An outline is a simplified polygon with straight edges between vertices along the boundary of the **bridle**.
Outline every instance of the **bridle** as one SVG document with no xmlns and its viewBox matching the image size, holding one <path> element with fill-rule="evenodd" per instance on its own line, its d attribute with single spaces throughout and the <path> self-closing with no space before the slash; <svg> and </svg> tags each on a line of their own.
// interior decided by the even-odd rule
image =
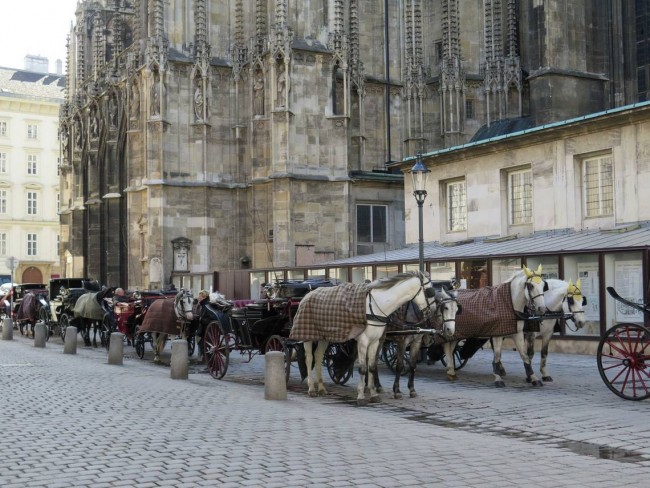
<svg viewBox="0 0 650 488">
<path fill-rule="evenodd" d="M 420 293 L 424 293 L 424 297 L 426 305 L 418 311 L 422 314 L 423 318 L 419 323 L 427 322 L 431 316 L 431 303 L 428 299 L 433 298 L 435 303 L 435 298 L 436 294 L 435 289 L 431 286 L 425 289 L 425 285 L 433 283 L 430 279 L 426 277 L 423 273 L 419 273 L 420 286 L 411 299 L 409 299 L 406 303 L 412 302 Z M 376 307 L 382 315 L 378 316 L 374 311 L 372 305 L 373 301 L 372 290 L 368 291 L 368 298 L 370 313 L 365 317 L 382 323 L 380 324 L 371 324 L 369 325 L 384 326 L 391 322 L 388 314 L 385 313 L 379 306 L 375 300 Z M 425 282 L 425 278 L 428 280 Z"/>
</svg>

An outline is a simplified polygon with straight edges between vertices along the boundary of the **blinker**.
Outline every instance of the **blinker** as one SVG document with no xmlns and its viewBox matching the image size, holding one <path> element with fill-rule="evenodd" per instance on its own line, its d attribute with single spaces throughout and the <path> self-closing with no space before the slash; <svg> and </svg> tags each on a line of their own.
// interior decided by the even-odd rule
<svg viewBox="0 0 650 488">
<path fill-rule="evenodd" d="M 430 287 L 432 288 L 426 288 L 424 291 L 424 293 L 426 298 L 433 298 L 436 296 L 436 292 L 434 288 Z"/>
</svg>

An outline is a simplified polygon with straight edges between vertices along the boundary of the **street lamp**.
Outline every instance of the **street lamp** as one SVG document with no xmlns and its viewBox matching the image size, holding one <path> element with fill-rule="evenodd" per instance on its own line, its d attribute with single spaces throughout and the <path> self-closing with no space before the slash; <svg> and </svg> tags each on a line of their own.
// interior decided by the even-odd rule
<svg viewBox="0 0 650 488">
<path fill-rule="evenodd" d="M 413 188 L 413 193 L 418 207 L 419 229 L 419 269 L 421 272 L 425 272 L 424 265 L 423 227 L 423 204 L 427 196 L 426 185 L 427 178 L 430 171 L 423 163 L 421 153 L 417 153 L 416 162 L 410 171 Z"/>
</svg>

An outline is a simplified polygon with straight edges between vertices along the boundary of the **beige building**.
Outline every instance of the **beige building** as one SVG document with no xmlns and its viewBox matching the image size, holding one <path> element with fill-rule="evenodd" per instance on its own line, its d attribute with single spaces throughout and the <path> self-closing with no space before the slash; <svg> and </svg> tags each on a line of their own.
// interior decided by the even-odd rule
<svg viewBox="0 0 650 488">
<path fill-rule="evenodd" d="M 6 265 L 7 257 L 18 258 L 19 265 L 14 271 L 14 283 L 47 283 L 51 277 L 58 277 L 61 273 L 59 258 L 59 181 L 58 166 L 60 154 L 58 127 L 60 106 L 63 100 L 65 82 L 63 76 L 32 71 L 4 68 L 0 68 L 0 275 L 8 281 L 11 271 Z"/>
</svg>

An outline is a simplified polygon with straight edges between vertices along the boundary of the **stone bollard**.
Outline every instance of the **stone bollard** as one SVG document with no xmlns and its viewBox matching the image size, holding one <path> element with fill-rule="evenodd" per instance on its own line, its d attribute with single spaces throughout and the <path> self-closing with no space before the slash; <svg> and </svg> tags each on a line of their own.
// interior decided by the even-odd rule
<svg viewBox="0 0 650 488">
<path fill-rule="evenodd" d="M 64 343 L 64 354 L 77 354 L 77 334 L 78 332 L 76 326 L 68 326 L 66 329 Z"/>
<path fill-rule="evenodd" d="M 41 348 L 45 348 L 46 344 L 48 330 L 46 324 L 40 321 L 35 324 L 34 329 L 34 347 Z"/>
<path fill-rule="evenodd" d="M 11 318 L 10 317 L 6 317 L 3 321 L 2 338 L 2 340 L 12 340 L 13 338 L 13 322 Z"/>
<path fill-rule="evenodd" d="M 285 365 L 285 356 L 284 352 L 278 351 L 270 351 L 265 354 L 265 400 L 287 400 L 287 391 Z"/>
<path fill-rule="evenodd" d="M 119 365 L 123 365 L 124 334 L 119 332 L 112 332 L 110 338 L 109 350 L 108 357 L 108 364 Z"/>
<path fill-rule="evenodd" d="M 188 352 L 188 345 L 187 340 L 181 339 L 172 340 L 171 353 L 171 367 L 170 371 L 171 379 L 188 379 L 188 369 L 189 363 Z"/>
</svg>

